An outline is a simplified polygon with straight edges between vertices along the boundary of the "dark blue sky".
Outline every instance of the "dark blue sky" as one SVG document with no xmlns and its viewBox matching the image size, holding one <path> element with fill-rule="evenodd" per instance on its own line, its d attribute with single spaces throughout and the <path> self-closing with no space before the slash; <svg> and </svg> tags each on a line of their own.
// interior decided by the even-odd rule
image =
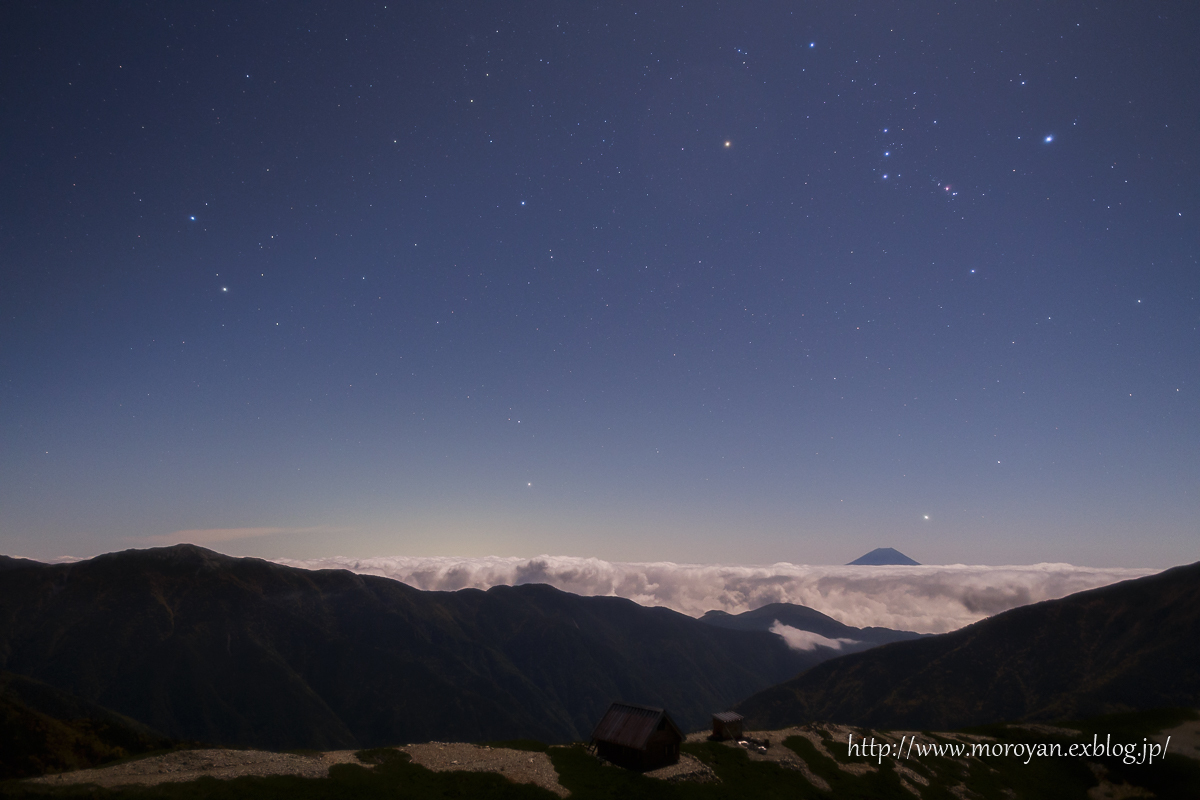
<svg viewBox="0 0 1200 800">
<path fill-rule="evenodd" d="M 0 98 L 0 551 L 46 558 L 188 539 L 232 552 L 273 556 L 559 554 L 626 560 L 843 563 L 876 546 L 894 546 L 923 562 L 1018 563 L 1047 560 L 1106 566 L 1160 566 L 1196 560 L 1200 509 L 1200 174 L 1199 11 L 1194 4 L 871 3 L 479 4 L 257 2 L 218 4 L 25 4 L 3 11 Z"/>
</svg>

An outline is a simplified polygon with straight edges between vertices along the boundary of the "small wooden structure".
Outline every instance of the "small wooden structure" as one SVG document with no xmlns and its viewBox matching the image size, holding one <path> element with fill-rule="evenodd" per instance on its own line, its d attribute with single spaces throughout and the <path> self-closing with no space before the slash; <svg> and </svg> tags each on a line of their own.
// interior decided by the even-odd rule
<svg viewBox="0 0 1200 800">
<path fill-rule="evenodd" d="M 614 701 L 597 725 L 590 739 L 598 755 L 611 762 L 630 769 L 644 771 L 675 763 L 679 760 L 680 745 L 685 737 L 665 709 Z"/>
<path fill-rule="evenodd" d="M 728 711 L 713 714 L 712 719 L 713 730 L 711 738 L 718 741 L 742 738 L 744 717 L 736 712 Z"/>
</svg>

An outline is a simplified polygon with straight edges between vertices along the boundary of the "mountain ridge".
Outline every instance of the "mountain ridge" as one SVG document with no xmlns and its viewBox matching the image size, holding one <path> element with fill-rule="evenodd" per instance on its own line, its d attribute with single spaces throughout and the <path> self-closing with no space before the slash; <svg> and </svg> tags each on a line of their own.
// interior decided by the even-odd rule
<svg viewBox="0 0 1200 800">
<path fill-rule="evenodd" d="M 704 725 L 708 715 L 821 661 L 826 655 L 794 652 L 774 634 L 720 629 L 665 608 L 647 608 L 617 597 L 579 597 L 541 584 L 427 593 L 391 579 L 336 570 L 302 570 L 255 559 L 234 558 L 191 545 L 113 553 L 69 564 L 19 564 L 5 570 L 0 585 L 0 668 L 32 677 L 140 721 L 177 739 L 286 748 L 330 749 L 432 739 L 471 741 L 524 738 L 560 741 L 583 740 L 611 700 L 624 699 L 669 707 L 683 725 Z"/>
<path fill-rule="evenodd" d="M 827 661 L 784 683 L 747 698 L 736 707 L 747 717 L 747 726 L 771 727 L 811 720 L 896 729 L 952 729 L 1004 721 L 1048 721 L 1162 707 L 1194 705 L 1200 687 L 1200 567 L 1199 563 L 1006 611 L 953 632 L 911 641 L 897 642 Z"/>
<path fill-rule="evenodd" d="M 878 627 L 859 628 L 847 625 L 810 607 L 788 603 L 773 603 L 736 615 L 718 610 L 708 611 L 698 619 L 708 624 L 739 630 L 751 630 L 770 631 L 776 621 L 798 630 L 812 632 L 829 639 L 851 639 L 855 644 L 842 644 L 842 652 L 852 652 L 892 642 L 920 638 L 929 634 Z"/>
</svg>

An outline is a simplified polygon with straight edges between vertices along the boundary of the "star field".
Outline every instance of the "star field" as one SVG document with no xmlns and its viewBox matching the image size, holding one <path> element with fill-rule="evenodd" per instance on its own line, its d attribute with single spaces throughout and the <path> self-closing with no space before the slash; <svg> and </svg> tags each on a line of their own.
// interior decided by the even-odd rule
<svg viewBox="0 0 1200 800">
<path fill-rule="evenodd" d="M 1136 7 L 793 4 L 569 7 L 546 3 L 445 5 L 385 3 L 100 9 L 87 3 L 3 11 L 0 251 L 6 286 L 0 300 L 0 551 L 34 557 L 83 556 L 205 530 L 229 552 L 281 557 L 537 555 L 739 563 L 842 563 L 877 546 L 892 545 L 924 562 L 1161 566 L 1195 560 L 1200 482 L 1199 198 L 1200 66 L 1192 54 L 1200 13 L 1187 2 Z"/>
</svg>

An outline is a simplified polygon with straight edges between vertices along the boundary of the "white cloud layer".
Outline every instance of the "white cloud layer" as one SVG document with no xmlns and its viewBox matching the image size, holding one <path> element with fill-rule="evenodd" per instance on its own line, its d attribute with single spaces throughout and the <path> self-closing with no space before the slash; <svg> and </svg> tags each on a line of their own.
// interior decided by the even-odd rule
<svg viewBox="0 0 1200 800">
<path fill-rule="evenodd" d="M 782 637 L 788 646 L 793 650 L 812 651 L 819 646 L 836 650 L 840 650 L 844 644 L 857 644 L 856 640 L 845 638 L 832 639 L 810 631 L 801 630 L 781 623 L 776 619 L 769 630 Z"/>
<path fill-rule="evenodd" d="M 307 560 L 276 559 L 277 563 L 311 569 L 345 569 L 358 573 L 389 577 L 424 590 L 440 590 L 543 583 L 580 595 L 621 596 L 647 606 L 664 606 L 696 617 L 715 608 L 735 615 L 776 601 L 809 606 L 853 627 L 877 626 L 931 633 L 947 632 L 1008 609 L 1154 573 L 1156 569 L 1092 568 L 1053 563 L 1018 566 L 811 566 L 780 563 L 768 566 L 732 566 L 665 563 L 626 563 L 565 556 L 540 556 L 532 559 L 513 557 L 384 557 L 361 559 L 341 557 Z"/>
</svg>

